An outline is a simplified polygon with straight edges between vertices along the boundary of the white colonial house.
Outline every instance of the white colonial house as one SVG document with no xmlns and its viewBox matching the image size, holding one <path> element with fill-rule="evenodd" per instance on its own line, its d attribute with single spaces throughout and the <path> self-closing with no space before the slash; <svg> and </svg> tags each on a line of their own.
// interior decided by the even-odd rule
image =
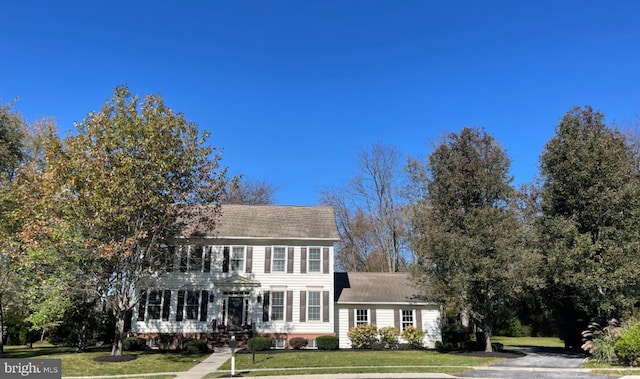
<svg viewBox="0 0 640 379">
<path fill-rule="evenodd" d="M 353 286 L 358 273 L 334 274 L 334 244 L 339 239 L 332 206 L 278 206 L 222 205 L 222 214 L 214 230 L 203 230 L 196 225 L 190 235 L 176 238 L 170 249 L 173 253 L 172 269 L 162 275 L 152 288 L 139 289 L 140 301 L 132 316 L 131 334 L 147 338 L 150 344 L 163 347 L 176 346 L 183 340 L 191 338 L 208 339 L 212 345 L 224 343 L 232 331 L 239 340 L 247 337 L 249 326 L 255 323 L 257 333 L 274 337 L 275 347 L 285 347 L 287 340 L 296 337 L 307 338 L 311 347 L 315 347 L 315 337 L 322 335 L 339 335 L 341 347 L 349 347 L 345 344 L 347 328 L 362 322 L 378 323 L 383 322 L 398 326 L 408 325 L 408 310 L 412 310 L 413 324 L 435 332 L 439 323 L 434 313 L 436 306 L 417 299 L 394 297 L 392 302 L 384 304 L 390 298 L 379 295 L 359 298 L 355 293 L 358 289 L 369 291 L 373 288 Z M 389 287 L 389 279 L 383 279 L 384 275 L 407 278 L 402 274 L 377 274 L 378 287 Z M 402 322 L 398 325 L 390 308 L 399 309 Z M 352 287 L 344 286 L 345 274 L 351 283 Z M 367 320 L 363 318 L 363 309 L 367 310 Z M 439 336 L 428 334 L 435 341 Z M 434 341 L 428 340 L 426 345 L 432 345 Z"/>
</svg>

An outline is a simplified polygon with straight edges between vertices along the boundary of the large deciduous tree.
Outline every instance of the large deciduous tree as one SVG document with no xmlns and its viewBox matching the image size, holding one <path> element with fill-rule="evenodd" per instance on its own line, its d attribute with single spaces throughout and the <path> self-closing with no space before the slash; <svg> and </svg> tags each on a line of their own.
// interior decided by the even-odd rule
<svg viewBox="0 0 640 379">
<path fill-rule="evenodd" d="M 24 182 L 30 184 L 31 193 L 24 191 L 26 197 L 42 191 L 45 196 L 30 199 L 36 204 L 34 217 L 22 220 L 26 247 L 32 249 L 41 245 L 44 238 L 30 238 L 29 233 L 40 236 L 46 232 L 48 248 L 67 255 L 67 259 L 81 267 L 87 278 L 86 282 L 101 296 L 116 318 L 115 335 L 111 355 L 121 355 L 125 318 L 138 301 L 137 289 L 154 285 L 154 281 L 165 267 L 167 250 L 165 244 L 168 238 L 175 237 L 178 220 L 197 217 L 197 223 L 214 227 L 219 208 L 214 213 L 200 214 L 200 207 L 191 205 L 207 203 L 218 205 L 226 183 L 226 171 L 219 166 L 220 155 L 206 143 L 208 135 L 200 132 L 197 126 L 166 106 L 159 95 L 148 95 L 142 100 L 132 95 L 126 86 L 119 86 L 99 112 L 93 112 L 77 125 L 77 133 L 60 141 L 53 139 L 49 142 L 44 167 L 25 172 Z"/>
<path fill-rule="evenodd" d="M 638 278 L 640 274 L 640 248 L 638 238 L 640 234 L 640 184 L 638 180 L 638 167 L 629 141 L 617 130 L 606 126 L 603 114 L 588 107 L 576 107 L 566 113 L 556 128 L 556 133 L 546 145 L 540 159 L 543 182 L 542 191 L 542 215 L 538 224 L 542 252 L 546 261 L 547 295 L 560 321 L 566 347 L 580 347 L 580 332 L 590 320 L 601 321 L 610 317 L 618 317 L 638 300 Z"/>
<path fill-rule="evenodd" d="M 463 128 L 459 134 L 451 133 L 435 148 L 424 165 L 416 161 L 410 162 L 409 171 L 414 181 L 414 193 L 421 195 L 414 204 L 412 245 L 418 256 L 415 274 L 432 298 L 442 301 L 449 307 L 469 316 L 483 331 L 485 351 L 491 351 L 491 320 L 506 306 L 518 271 L 516 249 L 518 230 L 517 218 L 511 206 L 515 192 L 511 186 L 509 172 L 510 160 L 499 144 L 481 128 Z"/>
<path fill-rule="evenodd" d="M 335 210 L 340 238 L 336 251 L 336 259 L 338 267 L 347 271 L 372 271 L 395 272 L 405 268 L 408 260 L 406 202 L 401 192 L 404 186 L 400 158 L 395 148 L 381 144 L 375 144 L 369 149 L 362 149 L 358 155 L 358 172 L 344 189 L 329 189 L 322 192 L 320 203 L 333 206 Z"/>
<path fill-rule="evenodd" d="M 12 200 L 11 191 L 11 183 L 17 169 L 24 157 L 23 145 L 26 122 L 20 114 L 13 108 L 13 104 L 0 104 L 0 354 L 4 349 L 4 320 L 5 308 L 10 296 L 15 295 L 16 285 L 12 283 L 13 259 L 11 239 L 13 229 L 7 214 L 18 205 Z"/>
</svg>

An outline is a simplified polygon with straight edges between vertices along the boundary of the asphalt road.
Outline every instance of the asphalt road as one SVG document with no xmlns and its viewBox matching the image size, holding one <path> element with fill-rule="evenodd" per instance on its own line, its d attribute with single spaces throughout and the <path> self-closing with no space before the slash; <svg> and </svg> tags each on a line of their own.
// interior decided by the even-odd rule
<svg viewBox="0 0 640 379">
<path fill-rule="evenodd" d="M 579 369 L 584 359 L 584 354 L 568 352 L 560 349 L 542 348 L 521 348 L 520 351 L 527 354 L 521 357 L 508 359 L 490 367 L 480 368 L 457 376 L 461 378 L 502 378 L 517 379 L 521 378 L 532 379 L 590 379 L 619 378 L 619 376 L 610 376 L 593 374 L 587 370 Z"/>
</svg>

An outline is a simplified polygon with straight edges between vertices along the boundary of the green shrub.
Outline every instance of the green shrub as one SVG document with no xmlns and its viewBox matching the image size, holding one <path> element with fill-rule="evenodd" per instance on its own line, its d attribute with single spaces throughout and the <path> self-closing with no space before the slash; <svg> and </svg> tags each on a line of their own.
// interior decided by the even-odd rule
<svg viewBox="0 0 640 379">
<path fill-rule="evenodd" d="M 255 350 L 258 351 L 265 351 L 270 349 L 272 345 L 272 339 L 268 337 L 260 336 L 256 336 L 258 337 L 253 337 L 248 340 L 247 345 L 249 349 L 253 349 L 255 344 Z"/>
<path fill-rule="evenodd" d="M 130 351 L 142 351 L 146 350 L 147 346 L 146 341 L 144 338 L 138 337 L 128 337 L 123 339 L 122 344 L 123 350 Z"/>
<path fill-rule="evenodd" d="M 450 343 L 448 343 L 446 344 L 441 341 L 436 341 L 435 344 L 435 350 L 439 352 L 443 353 L 451 351 L 449 348 L 453 345 Z"/>
<path fill-rule="evenodd" d="M 491 343 L 492 349 L 492 351 L 496 352 L 500 352 L 504 350 L 504 344 L 495 342 L 493 343 Z"/>
<path fill-rule="evenodd" d="M 379 330 L 380 342 L 384 348 L 389 349 L 393 349 L 397 348 L 399 340 L 399 336 L 400 334 L 397 328 L 393 327 L 384 327 Z"/>
<path fill-rule="evenodd" d="M 320 336 L 316 337 L 316 347 L 320 350 L 337 350 L 339 345 L 339 341 L 338 337 L 334 336 L 326 335 L 328 336 Z"/>
<path fill-rule="evenodd" d="M 378 328 L 374 325 L 367 324 L 363 324 L 352 328 L 348 331 L 347 335 L 351 342 L 352 348 L 361 349 L 366 349 L 371 348 L 372 344 L 377 341 L 378 333 Z"/>
<path fill-rule="evenodd" d="M 195 339 L 191 340 L 188 340 L 183 343 L 183 350 L 187 352 L 188 353 L 194 354 L 199 353 L 203 353 L 208 351 L 207 341 L 203 340 Z"/>
<path fill-rule="evenodd" d="M 475 351 L 484 350 L 484 348 L 480 349 L 478 344 L 477 341 L 473 340 L 467 340 L 458 345 L 462 345 L 462 350 L 470 352 L 471 351 Z"/>
<path fill-rule="evenodd" d="M 640 365 L 640 323 L 636 323 L 618 338 L 614 345 L 614 350 L 619 362 L 624 365 L 632 366 L 636 366 Z"/>
<path fill-rule="evenodd" d="M 425 336 L 425 332 L 422 330 L 412 326 L 408 326 L 402 333 L 402 337 L 410 344 L 412 348 L 416 349 L 417 348 L 421 348 L 423 345 L 423 340 Z"/>
<path fill-rule="evenodd" d="M 298 350 L 304 348 L 308 345 L 308 343 L 307 339 L 300 337 L 294 337 L 289 340 L 289 345 L 291 349 Z"/>
</svg>

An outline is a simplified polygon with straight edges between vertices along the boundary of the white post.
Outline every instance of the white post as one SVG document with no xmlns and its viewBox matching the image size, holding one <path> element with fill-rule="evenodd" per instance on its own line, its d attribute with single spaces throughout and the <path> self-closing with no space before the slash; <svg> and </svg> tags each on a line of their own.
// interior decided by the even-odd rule
<svg viewBox="0 0 640 379">
<path fill-rule="evenodd" d="M 234 377 L 235 375 L 235 355 L 236 354 L 232 353 L 231 360 L 231 376 Z"/>
<path fill-rule="evenodd" d="M 235 375 L 235 354 L 236 340 L 234 335 L 232 335 L 230 340 L 229 342 L 229 346 L 231 349 L 231 355 L 232 353 L 231 360 L 231 376 L 234 377 Z"/>
</svg>

